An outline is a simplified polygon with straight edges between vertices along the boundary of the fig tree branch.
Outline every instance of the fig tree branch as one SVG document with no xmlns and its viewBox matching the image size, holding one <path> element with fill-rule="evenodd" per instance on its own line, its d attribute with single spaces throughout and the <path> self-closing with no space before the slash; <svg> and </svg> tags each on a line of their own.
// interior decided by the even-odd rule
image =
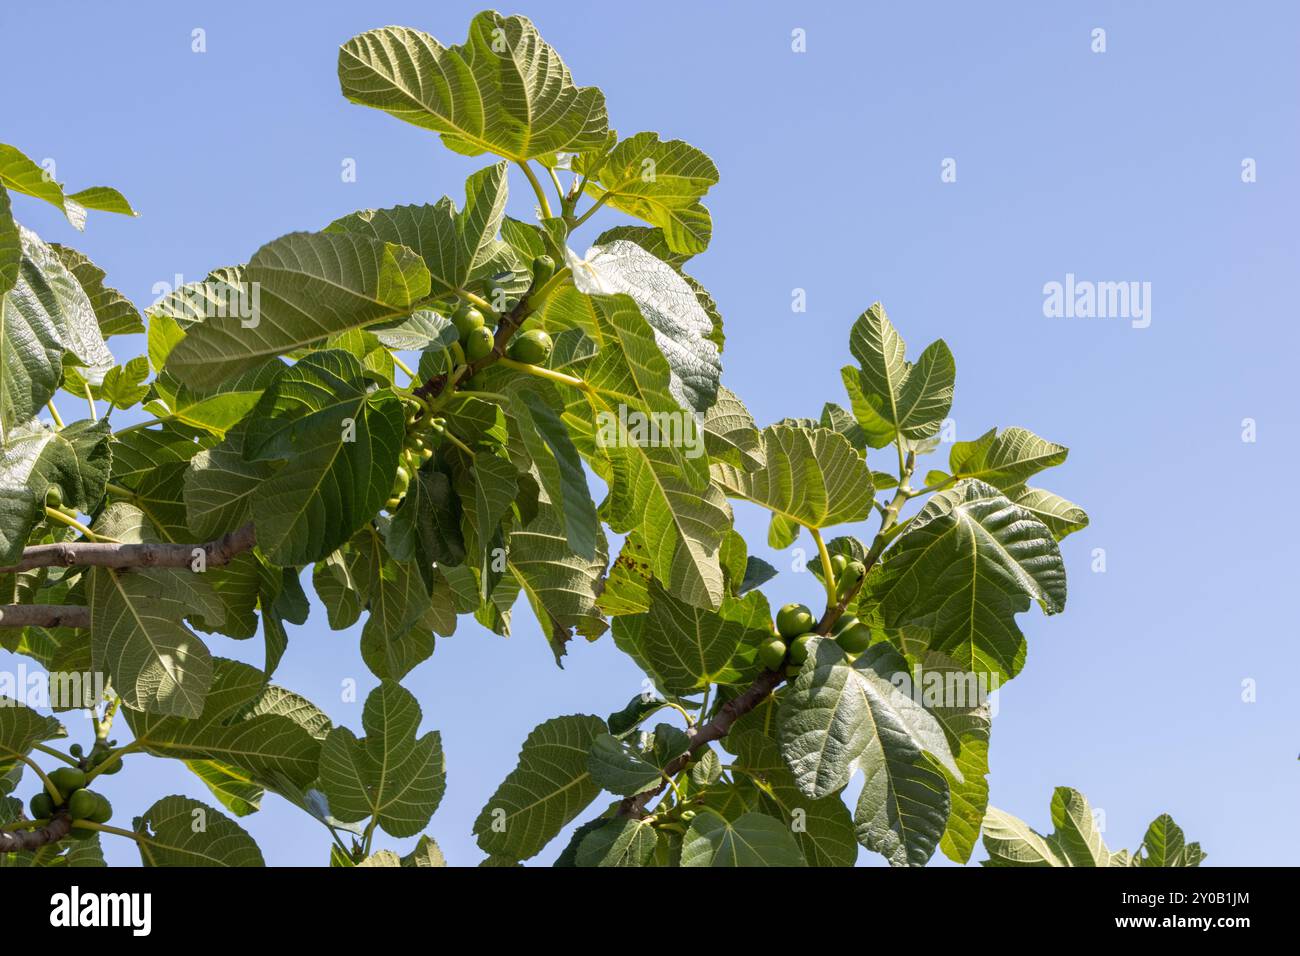
<svg viewBox="0 0 1300 956">
<path fill-rule="evenodd" d="M 525 320 L 570 273 L 569 268 L 560 268 L 541 288 L 532 291 L 517 302 L 513 308 L 500 316 L 494 334 L 493 348 L 487 355 L 450 373 L 439 373 L 411 391 L 416 398 L 437 399 L 449 386 L 454 388 L 458 382 L 467 381 L 481 369 L 496 363 L 505 356 L 509 341 Z M 471 302 L 482 301 L 466 292 L 461 294 Z"/>
<path fill-rule="evenodd" d="M 43 825 L 28 829 L 0 830 L 0 853 L 6 853 L 36 850 L 48 844 L 54 844 L 66 837 L 71 829 L 71 821 L 66 812 L 58 814 Z"/>
<path fill-rule="evenodd" d="M 617 810 L 618 816 L 638 819 L 645 816 L 646 805 L 665 788 L 669 779 L 682 771 L 696 752 L 727 735 L 737 719 L 753 709 L 770 695 L 785 678 L 784 672 L 764 671 L 743 693 L 722 705 L 711 719 L 695 728 L 688 751 L 671 762 L 664 769 L 665 780 L 658 788 L 624 799 Z"/>
<path fill-rule="evenodd" d="M 32 626 L 47 628 L 68 627 L 85 628 L 90 626 L 89 607 L 72 605 L 28 604 L 0 605 L 0 628 L 22 628 Z"/>
<path fill-rule="evenodd" d="M 656 789 L 623 799 L 616 815 L 638 819 L 645 817 L 647 804 L 662 791 L 670 780 L 684 769 L 696 753 L 712 742 L 726 736 L 736 721 L 768 698 L 786 678 L 785 672 L 767 670 L 762 673 L 743 693 L 722 705 L 711 719 L 687 731 L 691 736 L 688 752 L 666 765 L 663 772 L 665 779 Z M 907 499 L 901 489 L 885 511 L 880 528 L 864 560 L 864 573 L 854 586 L 830 601 L 814 632 L 825 637 L 865 584 L 866 576 L 888 544 L 887 532 L 897 518 L 898 511 Z M 820 531 L 810 528 L 821 552 L 824 571 L 830 581 L 830 561 Z"/>
<path fill-rule="evenodd" d="M 251 549 L 256 543 L 254 526 L 250 523 L 215 540 L 199 544 L 69 542 L 31 546 L 25 549 L 17 565 L 0 568 L 0 574 L 53 566 L 95 566 L 127 569 L 141 567 L 188 568 L 194 562 L 196 549 L 205 552 L 206 566 L 222 566 L 240 554 Z"/>
<path fill-rule="evenodd" d="M 0 574 L 13 573 L 43 567 L 93 566 L 126 569 L 149 567 L 172 568 L 191 568 L 199 550 L 204 553 L 205 566 L 222 566 L 253 547 L 256 542 L 254 526 L 250 523 L 215 540 L 200 544 L 154 543 L 110 543 L 94 541 L 66 542 L 33 546 L 25 549 L 18 564 L 0 569 Z M 88 607 L 72 605 L 27 604 L 0 605 L 0 628 L 45 627 L 90 627 L 90 616 Z"/>
</svg>

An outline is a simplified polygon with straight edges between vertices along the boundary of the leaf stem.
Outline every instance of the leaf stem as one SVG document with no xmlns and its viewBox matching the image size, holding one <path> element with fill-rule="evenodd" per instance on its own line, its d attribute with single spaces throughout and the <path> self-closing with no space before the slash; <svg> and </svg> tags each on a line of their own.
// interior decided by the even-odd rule
<svg viewBox="0 0 1300 956">
<path fill-rule="evenodd" d="M 541 184 L 532 169 L 530 163 L 526 160 L 517 163 L 526 176 L 538 200 L 544 218 L 553 218 L 551 208 Z"/>
<path fill-rule="evenodd" d="M 105 483 L 105 491 L 112 494 L 123 497 L 135 499 L 136 495 L 133 491 L 120 485 L 111 482 Z"/>
<path fill-rule="evenodd" d="M 18 758 L 24 763 L 32 769 L 42 782 L 45 789 L 54 801 L 56 805 L 61 805 L 64 801 L 64 797 L 53 783 L 47 774 L 41 769 L 37 763 L 25 754 L 17 754 Z"/>
<path fill-rule="evenodd" d="M 117 436 L 130 432 L 146 428 L 156 424 L 166 424 L 170 419 L 170 417 L 156 417 L 137 422 L 116 430 L 114 434 Z"/>
<path fill-rule="evenodd" d="M 329 831 L 334 842 L 346 857 L 351 858 L 351 853 L 348 847 L 339 836 L 335 828 L 330 823 L 323 823 Z"/>
<path fill-rule="evenodd" d="M 545 166 L 556 192 L 562 207 L 564 202 L 565 196 L 564 189 L 553 166 Z"/>
<path fill-rule="evenodd" d="M 950 475 L 943 480 L 919 489 L 908 491 L 908 497 L 913 498 L 928 494 L 934 493 L 945 489 L 954 483 L 958 480 L 957 476 Z"/>
<path fill-rule="evenodd" d="M 520 362 L 503 356 L 498 359 L 499 363 L 515 370 L 570 386 L 588 392 L 593 391 L 592 387 L 581 379 L 543 367 Z"/>
<path fill-rule="evenodd" d="M 837 588 L 830 555 L 819 529 L 812 527 L 807 528 L 817 545 L 823 569 L 824 581 L 828 602 L 827 607 L 831 609 L 837 602 Z"/>
<path fill-rule="evenodd" d="M 685 798 L 677 782 L 673 776 L 666 776 L 665 778 L 674 793 L 679 804 L 684 802 Z"/>
<path fill-rule="evenodd" d="M 401 370 L 413 381 L 417 378 L 416 372 L 411 369 L 395 352 L 390 353 L 395 365 Z"/>
<path fill-rule="evenodd" d="M 435 421 L 431 420 L 429 424 L 445 438 L 459 448 L 471 458 L 476 457 L 476 454 L 472 449 L 453 434 L 449 429 Z"/>
<path fill-rule="evenodd" d="M 142 835 L 126 829 L 93 822 L 88 820 L 73 821 L 77 827 L 84 828 L 119 836 L 132 840 L 138 843 L 142 842 L 143 838 Z"/>
<path fill-rule="evenodd" d="M 681 706 L 674 702 L 665 700 L 664 703 L 668 706 L 678 711 L 684 718 L 688 726 L 694 726 L 695 722 L 694 718 Z"/>
<path fill-rule="evenodd" d="M 458 290 L 457 295 L 469 302 L 481 310 L 496 316 L 497 312 L 490 302 L 477 294 L 468 290 Z"/>
<path fill-rule="evenodd" d="M 525 317 L 541 310 L 552 291 L 571 276 L 571 270 L 569 266 L 563 266 L 557 270 L 553 276 L 539 288 L 530 293 L 527 302 L 527 312 Z"/>
<path fill-rule="evenodd" d="M 366 858 L 370 855 L 374 832 L 378 822 L 377 815 L 373 815 L 365 830 L 363 836 L 363 854 Z"/>
<path fill-rule="evenodd" d="M 32 748 L 48 755 L 61 760 L 75 767 L 80 764 L 76 759 L 53 748 L 47 746 L 41 743 L 35 743 Z"/>
<path fill-rule="evenodd" d="M 139 741 L 133 741 L 112 751 L 94 768 L 86 773 L 87 784 L 112 764 L 120 762 L 122 757 L 139 749 Z"/>
<path fill-rule="evenodd" d="M 57 409 L 52 400 L 47 402 L 47 407 L 50 412 L 54 422 L 59 429 L 65 427 L 62 419 Z"/>
<path fill-rule="evenodd" d="M 570 228 L 575 229 L 582 225 L 597 211 L 601 208 L 610 197 L 611 193 L 607 191 L 597 198 L 593 204 L 580 216 L 575 219 L 571 224 Z"/>
<path fill-rule="evenodd" d="M 6 823 L 0 828 L 0 832 L 6 830 L 11 831 L 35 829 L 48 824 L 52 818 L 39 818 L 41 819 L 23 820 L 17 820 Z"/>
<path fill-rule="evenodd" d="M 84 394 L 88 403 L 92 421 L 98 421 L 98 416 L 96 407 L 89 382 L 83 382 L 83 386 Z"/>
<path fill-rule="evenodd" d="M 48 517 L 80 532 L 89 540 L 93 542 L 114 543 L 120 543 L 115 539 L 105 536 L 98 535 L 79 521 L 47 505 L 44 510 Z"/>
<path fill-rule="evenodd" d="M 458 390 L 453 393 L 458 397 L 467 397 L 496 402 L 504 402 L 508 401 L 508 397 L 500 393 L 483 391 L 469 390 Z"/>
</svg>

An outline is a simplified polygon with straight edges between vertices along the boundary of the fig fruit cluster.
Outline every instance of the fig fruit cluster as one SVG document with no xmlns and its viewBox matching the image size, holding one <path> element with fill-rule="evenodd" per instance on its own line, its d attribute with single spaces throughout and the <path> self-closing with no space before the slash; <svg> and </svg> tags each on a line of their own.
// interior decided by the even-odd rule
<svg viewBox="0 0 1300 956">
<path fill-rule="evenodd" d="M 408 428 L 396 471 L 395 481 L 385 506 L 390 511 L 398 507 L 408 491 L 411 480 L 424 462 L 433 457 L 433 451 L 420 428 L 411 426 L 418 426 L 418 420 L 408 422 Z"/>
<path fill-rule="evenodd" d="M 80 768 L 70 766 L 57 768 L 49 774 L 49 779 L 62 797 L 62 803 L 56 803 L 53 795 L 45 789 L 33 796 L 29 806 L 33 819 L 40 820 L 49 819 L 64 811 L 74 822 L 70 833 L 74 839 L 86 839 L 92 837 L 96 830 L 76 824 L 87 821 L 98 824 L 108 823 L 112 816 L 112 807 L 106 797 L 87 788 L 86 772 Z M 120 768 L 120 757 L 116 761 Z"/>
<path fill-rule="evenodd" d="M 768 670 L 779 671 L 783 669 L 789 677 L 797 676 L 808 657 L 810 641 L 815 637 L 816 618 L 806 604 L 790 603 L 781 607 L 776 616 L 776 633 L 764 641 L 758 648 L 758 659 Z M 845 653 L 851 655 L 861 654 L 872 643 L 870 628 L 853 615 L 844 615 L 839 618 L 831 629 L 831 636 Z M 841 594 L 848 593 L 848 589 L 857 587 L 865 570 L 861 562 L 846 560 L 839 585 Z"/>
</svg>

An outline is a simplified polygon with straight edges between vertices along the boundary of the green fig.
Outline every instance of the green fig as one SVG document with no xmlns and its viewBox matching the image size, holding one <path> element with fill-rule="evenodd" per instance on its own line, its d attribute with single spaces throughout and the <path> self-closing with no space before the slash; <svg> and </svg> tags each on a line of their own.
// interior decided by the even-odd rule
<svg viewBox="0 0 1300 956">
<path fill-rule="evenodd" d="M 782 637 L 789 638 L 798 636 L 811 630 L 815 623 L 811 610 L 806 606 L 795 602 L 784 606 L 779 610 L 776 619 L 777 628 Z"/>
</svg>

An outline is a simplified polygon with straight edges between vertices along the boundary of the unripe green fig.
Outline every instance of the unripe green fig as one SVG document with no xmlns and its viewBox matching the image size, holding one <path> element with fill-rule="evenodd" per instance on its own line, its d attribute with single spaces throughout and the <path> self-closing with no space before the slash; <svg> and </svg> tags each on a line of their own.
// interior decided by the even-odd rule
<svg viewBox="0 0 1300 956">
<path fill-rule="evenodd" d="M 778 638 L 773 637 L 759 646 L 758 657 L 764 667 L 770 670 L 778 670 L 784 660 L 787 649 L 786 644 Z"/>
<path fill-rule="evenodd" d="M 95 767 L 100 774 L 111 775 L 118 773 L 123 769 L 123 762 L 121 754 L 116 756 L 109 762 L 109 753 L 106 751 L 101 753 L 95 761 Z"/>
<path fill-rule="evenodd" d="M 837 575 L 837 586 L 840 597 L 849 594 L 861 581 L 865 573 L 865 565 L 860 561 L 855 560 L 847 562 L 845 569 Z"/>
<path fill-rule="evenodd" d="M 871 642 L 871 632 L 867 625 L 854 618 L 850 618 L 851 623 L 841 630 L 835 638 L 841 649 L 850 654 L 857 654 L 867 649 Z"/>
<path fill-rule="evenodd" d="M 485 322 L 483 314 L 474 305 L 463 301 L 453 314 L 452 320 L 459 334 L 460 339 L 463 343 L 467 337 L 474 329 L 483 327 Z"/>
<path fill-rule="evenodd" d="M 113 809 L 111 804 L 107 798 L 101 794 L 95 792 L 96 807 L 89 819 L 97 823 L 107 823 L 112 817 L 113 813 Z"/>
<path fill-rule="evenodd" d="M 61 767 L 56 769 L 49 774 L 49 779 L 53 783 L 65 800 L 74 792 L 85 787 L 86 775 L 82 770 L 72 767 Z"/>
<path fill-rule="evenodd" d="M 29 806 L 33 819 L 38 820 L 52 817 L 56 808 L 52 798 L 47 791 L 42 790 L 31 798 Z"/>
<path fill-rule="evenodd" d="M 543 286 L 551 279 L 555 272 L 555 263 L 551 256 L 543 254 L 534 258 L 532 271 L 533 277 L 533 288 L 537 289 Z"/>
<path fill-rule="evenodd" d="M 797 666 L 801 665 L 807 660 L 809 652 L 809 643 L 814 636 L 812 633 L 806 633 L 798 636 L 793 640 L 789 646 L 789 653 L 790 661 Z"/>
<path fill-rule="evenodd" d="M 82 757 L 84 753 L 83 747 L 79 744 L 74 743 L 70 746 L 69 751 L 70 755 L 78 759 Z"/>
<path fill-rule="evenodd" d="M 777 628 L 782 637 L 787 638 L 796 637 L 811 630 L 815 623 L 811 610 L 807 606 L 796 603 L 791 603 L 782 607 L 778 612 L 776 619 Z"/>
<path fill-rule="evenodd" d="M 463 341 L 466 360 L 471 363 L 479 360 L 491 353 L 494 345 L 494 337 L 492 331 L 486 327 L 480 326 L 469 333 Z"/>
<path fill-rule="evenodd" d="M 63 503 L 62 492 L 60 486 L 52 484 L 48 486 L 45 495 L 45 505 L 51 508 L 60 509 Z"/>
<path fill-rule="evenodd" d="M 796 665 L 792 663 L 786 666 L 785 672 L 789 680 L 793 680 L 802 670 L 802 665 Z"/>
<path fill-rule="evenodd" d="M 395 477 L 395 482 L 390 494 L 390 500 L 395 499 L 399 500 L 405 495 L 410 483 L 410 472 L 403 466 L 399 465 Z"/>
<path fill-rule="evenodd" d="M 848 563 L 847 557 L 842 554 L 836 554 L 831 556 L 830 563 L 835 577 L 837 581 L 845 569 Z"/>
<path fill-rule="evenodd" d="M 552 339 L 544 330 L 534 329 L 522 333 L 514 337 L 510 344 L 509 355 L 513 360 L 533 365 L 544 365 L 549 358 L 553 347 Z"/>
<path fill-rule="evenodd" d="M 74 792 L 68 800 L 68 812 L 70 817 L 75 820 L 90 820 L 98 807 L 97 796 L 93 791 L 83 789 Z"/>
</svg>

